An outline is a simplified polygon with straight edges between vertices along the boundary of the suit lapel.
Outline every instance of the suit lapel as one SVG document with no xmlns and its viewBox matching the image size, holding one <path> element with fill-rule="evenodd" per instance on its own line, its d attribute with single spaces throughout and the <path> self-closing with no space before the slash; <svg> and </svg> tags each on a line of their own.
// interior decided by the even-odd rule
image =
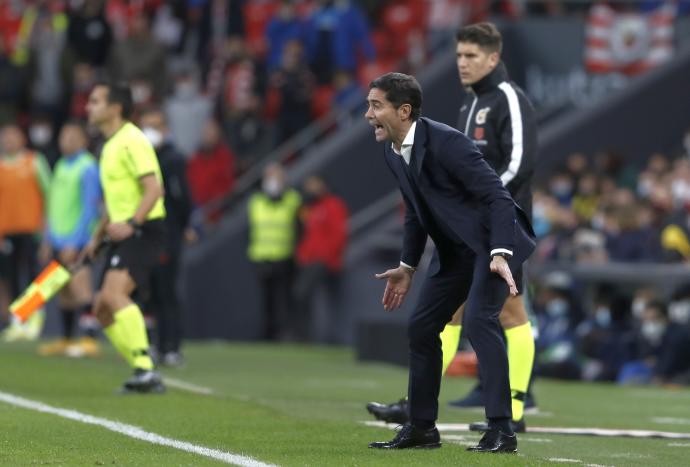
<svg viewBox="0 0 690 467">
<path fill-rule="evenodd" d="M 407 172 L 409 171 L 404 166 L 405 163 L 401 156 L 394 153 L 390 146 L 387 146 L 385 154 L 389 161 L 390 165 L 393 170 L 402 190 L 410 201 L 417 207 L 417 201 L 416 190 L 412 187 L 410 179 Z M 419 208 L 415 210 L 419 213 Z M 409 173 L 413 173 L 410 170 Z"/>
<path fill-rule="evenodd" d="M 413 148 L 410 165 L 413 170 L 410 171 L 415 175 L 419 176 L 422 168 L 426 152 L 427 126 L 426 122 L 422 118 L 418 118 L 416 127 Z"/>
</svg>

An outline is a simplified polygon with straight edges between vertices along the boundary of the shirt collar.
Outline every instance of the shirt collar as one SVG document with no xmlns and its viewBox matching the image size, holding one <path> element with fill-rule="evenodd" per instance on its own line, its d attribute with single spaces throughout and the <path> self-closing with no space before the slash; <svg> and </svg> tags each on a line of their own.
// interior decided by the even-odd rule
<svg viewBox="0 0 690 467">
<path fill-rule="evenodd" d="M 414 145 L 414 141 L 416 126 L 416 121 L 414 121 L 411 126 L 401 146 L 401 150 L 399 153 L 395 148 L 392 142 L 391 145 L 392 148 L 395 153 L 404 157 L 405 160 L 409 165 L 411 152 L 410 148 Z"/>
</svg>

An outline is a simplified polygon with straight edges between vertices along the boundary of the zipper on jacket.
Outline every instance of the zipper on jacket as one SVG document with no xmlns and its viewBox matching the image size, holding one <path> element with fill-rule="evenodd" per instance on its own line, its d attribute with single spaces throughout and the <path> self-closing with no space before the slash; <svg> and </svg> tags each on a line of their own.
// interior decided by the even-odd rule
<svg viewBox="0 0 690 467">
<path fill-rule="evenodd" d="M 469 112 L 464 133 L 467 135 L 469 130 L 469 128 L 473 114 L 478 98 L 479 97 L 475 96 Z"/>
</svg>

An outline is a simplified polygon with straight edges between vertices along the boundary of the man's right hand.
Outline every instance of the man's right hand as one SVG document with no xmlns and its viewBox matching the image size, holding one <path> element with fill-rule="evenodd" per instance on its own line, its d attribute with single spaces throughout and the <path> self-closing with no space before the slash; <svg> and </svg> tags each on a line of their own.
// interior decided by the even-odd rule
<svg viewBox="0 0 690 467">
<path fill-rule="evenodd" d="M 403 303 L 404 299 L 410 288 L 411 283 L 414 270 L 400 265 L 397 269 L 390 269 L 383 273 L 374 275 L 378 279 L 387 279 L 386 287 L 383 296 L 382 303 L 386 311 L 391 311 L 400 307 Z"/>
</svg>

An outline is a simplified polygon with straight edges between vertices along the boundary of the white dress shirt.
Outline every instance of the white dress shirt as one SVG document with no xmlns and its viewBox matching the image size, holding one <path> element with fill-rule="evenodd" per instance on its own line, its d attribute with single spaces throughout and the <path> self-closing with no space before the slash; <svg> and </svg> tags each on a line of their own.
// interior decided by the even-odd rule
<svg viewBox="0 0 690 467">
<path fill-rule="evenodd" d="M 397 151 L 393 143 L 391 143 L 393 151 L 398 155 L 402 156 L 407 165 L 410 164 L 412 149 L 414 143 L 414 139 L 416 126 L 416 121 L 412 123 L 412 124 L 401 146 L 400 152 Z"/>
</svg>

